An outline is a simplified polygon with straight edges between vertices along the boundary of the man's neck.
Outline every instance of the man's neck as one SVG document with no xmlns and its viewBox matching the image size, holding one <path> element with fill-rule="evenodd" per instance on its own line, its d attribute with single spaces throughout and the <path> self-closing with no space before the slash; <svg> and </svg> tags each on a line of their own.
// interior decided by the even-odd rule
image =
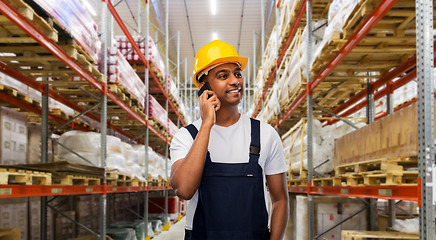
<svg viewBox="0 0 436 240">
<path fill-rule="evenodd" d="M 227 127 L 232 125 L 239 121 L 239 117 L 240 119 L 240 114 L 237 107 L 234 106 L 230 108 L 222 108 L 216 112 L 216 122 L 215 124 L 223 127 Z"/>
</svg>

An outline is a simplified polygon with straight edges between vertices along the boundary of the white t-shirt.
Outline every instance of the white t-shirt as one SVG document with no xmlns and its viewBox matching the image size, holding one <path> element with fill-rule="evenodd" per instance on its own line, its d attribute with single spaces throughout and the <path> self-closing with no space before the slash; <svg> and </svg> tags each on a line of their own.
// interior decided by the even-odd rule
<svg viewBox="0 0 436 240">
<path fill-rule="evenodd" d="M 211 130 L 208 148 L 212 162 L 225 163 L 249 163 L 249 149 L 251 141 L 251 122 L 248 116 L 242 114 L 237 123 L 228 127 L 214 125 Z M 272 175 L 282 173 L 287 171 L 287 167 L 285 163 L 283 148 L 280 138 L 275 130 L 268 124 L 261 122 L 260 129 L 261 148 L 260 153 L 259 164 L 262 168 L 264 173 L 264 181 L 265 183 L 265 175 Z M 191 147 L 194 141 L 187 128 L 181 128 L 174 136 L 170 148 L 170 153 L 172 164 L 181 159 L 185 158 Z M 198 192 L 196 192 L 188 205 L 186 219 L 186 229 L 191 230 L 198 199 Z M 192 123 L 199 131 L 203 121 L 200 119 Z M 266 188 L 264 183 L 265 199 L 268 199 Z"/>
</svg>

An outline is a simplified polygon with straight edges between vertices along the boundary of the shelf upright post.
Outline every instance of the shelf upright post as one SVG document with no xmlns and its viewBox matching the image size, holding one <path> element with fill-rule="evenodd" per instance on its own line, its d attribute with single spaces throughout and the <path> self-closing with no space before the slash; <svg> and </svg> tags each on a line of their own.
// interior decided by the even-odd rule
<svg viewBox="0 0 436 240">
<path fill-rule="evenodd" d="M 313 173 L 313 99 L 312 94 L 310 91 L 307 97 L 307 156 L 308 184 L 309 189 L 312 183 Z M 312 28 L 312 1 L 308 0 L 306 3 L 306 22 L 308 42 L 307 43 L 307 73 L 307 88 L 309 88 L 311 80 L 311 74 L 310 70 L 312 54 Z M 308 239 L 311 240 L 314 238 L 315 228 L 315 223 L 314 202 L 313 195 L 308 194 Z"/>
<path fill-rule="evenodd" d="M 48 138 L 49 140 L 48 131 L 48 124 L 49 102 L 49 85 L 45 83 L 44 87 L 44 91 L 42 94 L 42 116 L 41 147 L 41 163 L 48 163 Z M 47 239 L 47 196 L 43 196 L 40 200 L 41 207 L 40 232 L 40 239 Z"/>
<path fill-rule="evenodd" d="M 106 186 L 106 170 L 107 138 L 107 73 L 107 47 L 110 46 L 112 29 L 112 16 L 108 14 L 108 8 L 106 4 L 102 4 L 102 23 L 102 35 L 101 39 L 102 43 L 102 58 L 100 61 L 102 72 L 104 76 L 103 81 L 103 93 L 100 99 L 101 103 L 101 113 L 100 132 L 101 136 L 100 159 L 100 167 L 104 169 L 103 186 Z M 107 205 L 107 201 L 106 188 L 102 192 L 100 199 L 100 240 L 105 240 L 106 238 Z"/>
<path fill-rule="evenodd" d="M 254 30 L 253 33 L 253 87 L 256 82 L 256 34 Z"/>
<path fill-rule="evenodd" d="M 177 88 L 180 92 L 180 31 L 177 31 Z"/>
<path fill-rule="evenodd" d="M 148 65 L 149 63 L 149 39 L 148 41 L 149 35 L 149 1 L 147 0 L 145 2 L 145 38 L 146 36 L 145 45 L 145 55 Z M 149 68 L 145 68 L 145 74 L 144 81 L 146 89 L 145 108 L 145 117 L 148 125 L 149 121 Z M 145 160 L 145 169 L 144 176 L 148 187 L 148 156 L 149 134 L 149 129 L 147 125 L 145 132 L 144 140 Z M 150 240 L 150 234 L 148 231 L 148 189 L 144 193 L 144 219 L 146 240 Z"/>
<path fill-rule="evenodd" d="M 280 32 L 278 31 L 280 23 L 280 10 L 278 6 L 277 5 L 275 12 L 276 10 L 276 45 L 275 43 L 276 47 L 277 58 L 278 58 L 280 54 L 279 52 Z M 279 79 L 279 71 L 278 67 L 280 67 L 278 62 L 276 60 L 276 67 L 275 65 L 276 70 L 276 74 L 275 75 L 276 79 L 276 83 L 278 83 Z M 274 106 L 278 107 L 280 106 L 280 102 L 278 96 L 277 98 L 276 105 Z"/>
<path fill-rule="evenodd" d="M 250 108 L 250 104 L 249 106 L 250 100 L 250 95 L 251 91 L 250 93 L 251 79 L 251 66 L 250 59 L 248 56 L 248 61 L 247 65 L 248 69 L 247 72 L 248 70 L 248 78 L 246 86 L 247 86 L 246 91 L 247 89 L 246 93 L 246 97 L 247 107 L 246 114 Z"/>
<path fill-rule="evenodd" d="M 433 183 L 432 179 L 433 175 L 434 154 L 434 85 L 433 38 L 433 1 L 416 0 L 416 43 L 418 94 L 417 95 L 418 111 L 417 109 L 418 123 L 418 162 L 419 174 L 418 183 L 421 187 L 420 212 L 420 239 L 425 240 L 435 239 L 435 214 L 433 198 Z"/>
<path fill-rule="evenodd" d="M 387 90 L 387 94 L 386 98 L 387 102 L 387 114 L 389 115 L 393 113 L 394 111 L 394 102 L 392 85 L 392 81 L 389 81 L 386 85 Z M 395 200 L 388 200 L 388 225 L 389 227 L 393 227 L 396 218 L 395 207 Z"/>
<path fill-rule="evenodd" d="M 367 78 L 367 90 L 368 88 L 367 95 L 367 123 L 370 124 L 374 122 L 375 116 L 374 90 L 371 84 L 371 78 Z M 369 210 L 368 208 L 369 214 L 369 230 L 371 231 L 375 231 L 376 229 L 376 217 L 377 219 L 376 205 L 377 199 L 371 198 L 368 200 L 369 204 Z M 370 75 L 370 73 L 367 74 Z"/>
<path fill-rule="evenodd" d="M 188 107 L 187 94 L 188 81 L 187 76 L 187 58 L 185 58 L 184 61 L 184 65 L 185 69 L 184 74 L 185 75 L 184 78 L 184 87 L 185 85 L 184 94 L 184 103 L 185 109 Z M 187 122 L 186 124 L 188 124 Z"/>
<path fill-rule="evenodd" d="M 169 0 L 166 0 L 166 12 L 165 19 L 166 17 L 165 24 L 165 40 L 166 66 L 165 83 L 167 96 L 169 92 L 169 79 L 170 75 L 169 64 Z M 165 230 L 169 230 L 168 211 L 168 190 L 165 190 L 165 224 L 163 229 Z M 168 147 L 169 149 L 168 143 L 166 143 L 165 148 L 165 180 L 168 184 L 169 175 L 168 177 Z M 167 119 L 169 119 L 168 116 L 168 97 L 166 100 L 166 105 L 165 107 L 167 115 Z M 166 123 L 167 131 L 168 136 L 169 134 L 169 122 Z"/>
<path fill-rule="evenodd" d="M 263 66 L 263 58 L 265 51 L 265 13 L 264 4 L 264 0 L 261 0 L 261 55 L 262 59 L 261 66 Z"/>
</svg>

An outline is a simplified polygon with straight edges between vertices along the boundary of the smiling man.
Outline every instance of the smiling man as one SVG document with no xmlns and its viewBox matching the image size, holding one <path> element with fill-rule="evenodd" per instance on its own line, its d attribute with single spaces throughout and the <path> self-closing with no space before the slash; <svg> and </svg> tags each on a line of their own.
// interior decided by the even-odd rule
<svg viewBox="0 0 436 240">
<path fill-rule="evenodd" d="M 185 128 L 180 129 L 173 138 L 170 149 L 172 162 L 171 185 L 180 198 L 189 200 L 186 218 L 185 240 L 208 240 L 212 239 L 229 240 L 233 239 L 242 240 L 277 240 L 283 238 L 289 213 L 286 174 L 287 167 L 285 163 L 282 145 L 279 136 L 271 126 L 239 113 L 238 106 L 242 98 L 243 84 L 242 72 L 247 64 L 248 58 L 239 56 L 232 46 L 222 41 L 216 40 L 204 46 L 197 52 L 194 64 L 194 84 L 200 88 L 208 87 L 199 97 L 201 118 Z M 267 197 L 271 198 L 272 207 L 270 215 L 267 211 Z M 269 196 L 266 188 L 268 184 Z M 271 220 L 268 228 L 269 216 Z"/>
</svg>

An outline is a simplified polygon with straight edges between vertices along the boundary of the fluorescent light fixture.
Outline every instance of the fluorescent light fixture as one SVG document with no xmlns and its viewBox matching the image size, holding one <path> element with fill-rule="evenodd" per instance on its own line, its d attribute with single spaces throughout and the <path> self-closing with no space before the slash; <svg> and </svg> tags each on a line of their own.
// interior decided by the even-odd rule
<svg viewBox="0 0 436 240">
<path fill-rule="evenodd" d="M 217 9 L 216 0 L 211 0 L 211 11 L 212 15 L 216 15 Z"/>
<path fill-rule="evenodd" d="M 90 14 L 94 16 L 97 16 L 97 14 L 93 8 L 92 7 L 87 0 L 84 0 L 83 3 L 84 8 L 87 9 Z"/>
<path fill-rule="evenodd" d="M 212 40 L 218 40 L 218 37 L 216 32 L 213 32 L 212 36 Z"/>
</svg>

